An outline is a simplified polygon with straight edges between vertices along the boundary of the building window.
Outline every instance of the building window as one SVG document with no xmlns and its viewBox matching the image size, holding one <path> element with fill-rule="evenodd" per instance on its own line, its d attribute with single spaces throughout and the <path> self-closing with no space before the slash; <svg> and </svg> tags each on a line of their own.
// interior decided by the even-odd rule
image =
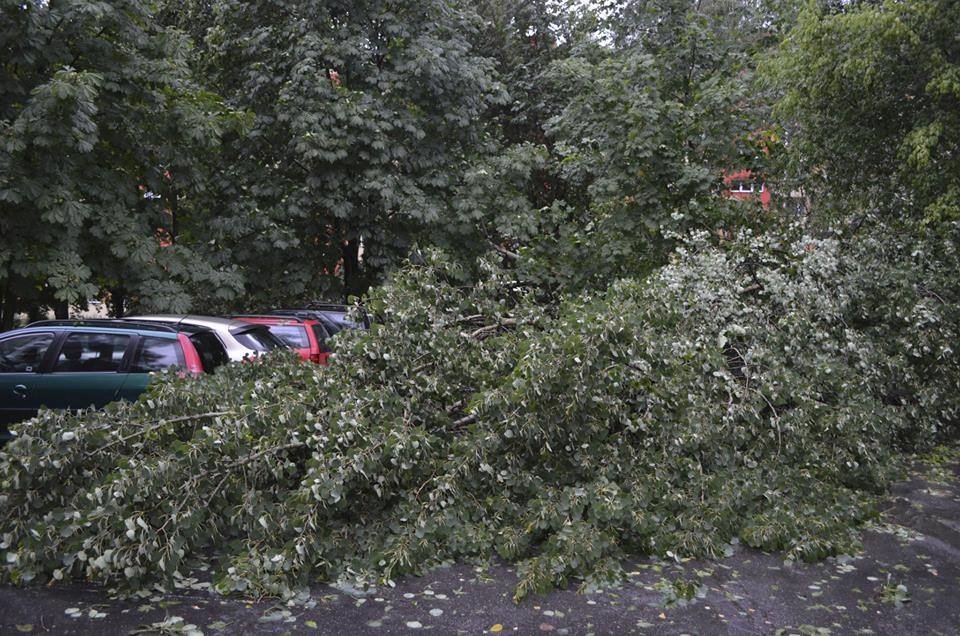
<svg viewBox="0 0 960 636">
<path fill-rule="evenodd" d="M 730 191 L 736 193 L 751 193 L 758 192 L 762 193 L 764 190 L 764 184 L 762 183 L 757 184 L 753 182 L 739 181 L 733 181 L 731 185 Z"/>
</svg>

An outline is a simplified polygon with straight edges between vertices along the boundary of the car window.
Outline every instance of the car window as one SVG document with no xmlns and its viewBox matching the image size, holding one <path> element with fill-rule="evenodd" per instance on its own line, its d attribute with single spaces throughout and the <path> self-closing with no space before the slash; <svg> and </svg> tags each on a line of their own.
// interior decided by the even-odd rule
<svg viewBox="0 0 960 636">
<path fill-rule="evenodd" d="M 184 366 L 184 355 L 180 344 L 175 340 L 146 336 L 142 336 L 140 342 L 137 353 L 130 368 L 130 372 L 139 373 L 161 371 L 172 366 Z"/>
<path fill-rule="evenodd" d="M 191 335 L 190 340 L 194 345 L 200 357 L 204 372 L 211 373 L 218 367 L 230 361 L 227 353 L 219 339 L 211 332 L 199 332 Z"/>
<path fill-rule="evenodd" d="M 0 341 L 0 373 L 28 373 L 37 371 L 54 337 L 52 333 L 40 333 L 11 337 Z"/>
<path fill-rule="evenodd" d="M 330 337 L 327 331 L 321 323 L 316 323 L 312 325 L 315 336 L 319 344 L 320 351 L 325 352 L 329 351 L 329 347 L 326 340 Z"/>
<path fill-rule="evenodd" d="M 289 347 L 298 348 L 306 348 L 310 346 L 306 330 L 303 326 L 293 325 L 269 325 L 269 331 Z"/>
<path fill-rule="evenodd" d="M 54 372 L 113 372 L 119 369 L 130 339 L 128 335 L 112 334 L 82 333 L 71 333 L 64 341 L 54 367 Z"/>
<path fill-rule="evenodd" d="M 349 329 L 363 329 L 367 328 L 365 315 L 360 316 L 364 322 L 358 322 L 351 320 L 349 312 L 345 311 L 326 310 L 322 312 L 324 316 L 337 325 L 338 330 Z"/>
<path fill-rule="evenodd" d="M 282 341 L 272 334 L 267 328 L 261 327 L 256 327 L 233 334 L 237 341 L 246 348 L 256 351 L 268 351 L 286 346 Z"/>
<path fill-rule="evenodd" d="M 317 313 L 316 317 L 324 326 L 328 332 L 331 337 L 341 330 L 340 325 L 335 321 L 325 314 Z"/>
</svg>

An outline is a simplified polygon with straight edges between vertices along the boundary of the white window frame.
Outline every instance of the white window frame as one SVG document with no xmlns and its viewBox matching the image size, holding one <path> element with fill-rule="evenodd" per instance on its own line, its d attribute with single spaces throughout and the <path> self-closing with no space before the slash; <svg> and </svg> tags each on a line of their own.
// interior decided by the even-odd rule
<svg viewBox="0 0 960 636">
<path fill-rule="evenodd" d="M 758 184 L 751 181 L 735 180 L 731 182 L 730 191 L 736 193 L 762 193 L 764 190 L 764 185 L 762 182 Z M 746 183 L 748 187 L 744 187 Z"/>
</svg>

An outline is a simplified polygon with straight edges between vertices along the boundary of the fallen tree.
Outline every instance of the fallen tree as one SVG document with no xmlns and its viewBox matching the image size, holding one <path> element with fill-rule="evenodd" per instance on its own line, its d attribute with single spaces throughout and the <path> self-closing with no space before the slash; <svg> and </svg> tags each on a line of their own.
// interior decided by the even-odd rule
<svg viewBox="0 0 960 636">
<path fill-rule="evenodd" d="M 500 557 L 518 563 L 517 598 L 577 579 L 586 586 L 618 578 L 621 559 L 639 554 L 718 556 L 736 540 L 766 550 L 783 550 L 787 559 L 812 559 L 857 549 L 857 529 L 896 470 L 898 454 L 954 434 L 960 399 L 960 378 L 953 348 L 958 340 L 956 226 L 947 235 L 921 240 L 881 232 L 846 242 L 785 231 L 778 238 L 745 234 L 719 244 L 706 234 L 687 237 L 665 268 L 646 280 L 622 280 L 607 289 L 547 305 L 493 252 L 481 265 L 480 283 L 464 284 L 456 264 L 433 252 L 372 294 L 367 308 L 380 319 L 369 332 L 340 335 L 330 367 L 307 366 L 280 355 L 257 364 L 233 365 L 199 381 L 164 374 L 140 401 L 73 416 L 47 411 L 19 428 L 20 437 L 0 452 L 2 578 L 20 584 L 83 577 L 135 589 L 172 580 L 204 562 L 212 562 L 218 590 L 286 596 L 312 581 L 343 578 L 383 582 L 454 559 Z"/>
</svg>

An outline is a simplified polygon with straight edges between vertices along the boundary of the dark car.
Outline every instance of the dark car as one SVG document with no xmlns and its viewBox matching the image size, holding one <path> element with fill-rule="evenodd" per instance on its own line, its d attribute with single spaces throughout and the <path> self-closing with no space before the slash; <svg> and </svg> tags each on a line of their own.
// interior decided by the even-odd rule
<svg viewBox="0 0 960 636">
<path fill-rule="evenodd" d="M 194 375 L 211 371 L 229 359 L 218 340 L 209 330 L 195 327 L 179 328 L 156 324 L 109 320 L 85 320 L 81 321 L 40 321 L 23 328 L 0 334 L 0 439 L 9 439 L 8 424 L 32 417 L 41 406 L 54 409 L 98 408 L 118 399 L 135 400 L 148 384 L 151 372 L 177 366 Z"/>
<path fill-rule="evenodd" d="M 273 315 L 296 316 L 315 319 L 321 322 L 331 336 L 345 329 L 368 329 L 370 325 L 370 319 L 362 307 L 354 307 L 346 305 L 316 302 L 311 302 L 300 308 L 275 309 L 265 312 Z"/>
</svg>

